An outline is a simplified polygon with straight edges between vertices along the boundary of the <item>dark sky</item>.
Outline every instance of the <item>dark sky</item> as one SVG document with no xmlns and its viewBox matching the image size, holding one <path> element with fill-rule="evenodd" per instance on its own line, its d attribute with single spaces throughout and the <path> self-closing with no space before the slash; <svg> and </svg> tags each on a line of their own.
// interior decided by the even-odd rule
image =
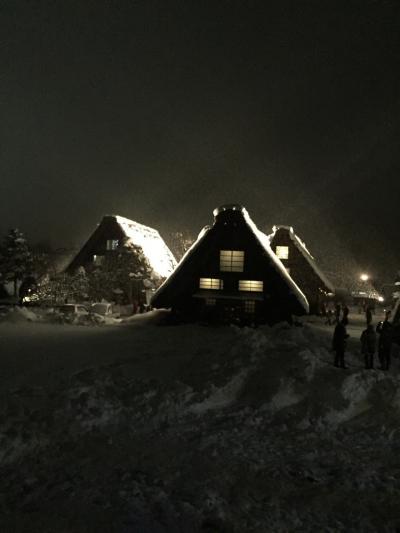
<svg viewBox="0 0 400 533">
<path fill-rule="evenodd" d="M 212 209 L 221 203 L 243 203 L 260 228 L 267 231 L 274 223 L 293 225 L 317 257 L 327 262 L 343 252 L 355 258 L 362 268 L 390 279 L 400 265 L 400 149 L 400 95 L 400 2 L 396 0 L 328 0 L 260 1 L 78 0 L 3 0 L 0 4 L 0 142 L 0 230 L 17 225 L 33 240 L 50 239 L 58 246 L 80 243 L 105 213 L 117 213 L 158 228 L 162 234 L 184 227 L 195 234 L 212 219 Z"/>
</svg>

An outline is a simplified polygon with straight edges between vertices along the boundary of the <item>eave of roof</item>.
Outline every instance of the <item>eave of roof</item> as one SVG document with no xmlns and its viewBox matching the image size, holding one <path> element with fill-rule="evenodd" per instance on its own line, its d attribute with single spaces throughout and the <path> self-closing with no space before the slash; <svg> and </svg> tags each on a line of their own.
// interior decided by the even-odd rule
<svg viewBox="0 0 400 533">
<path fill-rule="evenodd" d="M 293 227 L 280 225 L 281 226 L 274 226 L 272 234 L 267 237 L 271 243 L 276 233 L 280 229 L 285 229 L 288 233 L 292 241 L 296 247 L 309 264 L 316 274 L 330 291 L 334 293 L 335 288 L 331 282 L 327 278 L 317 265 L 314 258 L 307 248 L 305 244 L 295 233 Z"/>
</svg>

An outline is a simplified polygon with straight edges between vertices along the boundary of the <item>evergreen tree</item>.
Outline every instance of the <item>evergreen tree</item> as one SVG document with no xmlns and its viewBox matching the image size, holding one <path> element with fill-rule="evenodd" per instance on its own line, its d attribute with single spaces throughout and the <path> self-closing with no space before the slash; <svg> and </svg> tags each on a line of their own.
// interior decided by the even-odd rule
<svg viewBox="0 0 400 533">
<path fill-rule="evenodd" d="M 31 274 L 32 270 L 32 256 L 27 241 L 24 236 L 24 234 L 17 229 L 12 229 L 5 237 L 0 250 L 0 269 L 1 279 L 3 283 L 7 283 L 12 282 L 14 287 L 14 296 L 17 296 L 18 290 L 18 283 L 23 281 L 25 277 Z"/>
<path fill-rule="evenodd" d="M 105 256 L 102 264 L 94 268 L 89 277 L 89 291 L 90 299 L 94 301 L 104 299 L 110 301 L 115 299 L 116 294 L 122 294 L 125 300 L 130 302 L 140 299 L 140 293 L 145 282 L 149 283 L 152 276 L 152 270 L 150 265 L 141 248 L 132 244 L 128 239 L 124 239 L 120 244 L 117 250 Z"/>
<path fill-rule="evenodd" d="M 74 275 L 70 277 L 70 295 L 67 297 L 71 298 L 76 302 L 82 302 L 88 299 L 89 293 L 89 280 L 84 267 L 80 267 Z"/>
<path fill-rule="evenodd" d="M 41 304 L 52 305 L 56 305 L 65 303 L 82 302 L 88 299 L 89 291 L 89 280 L 84 268 L 80 267 L 75 275 L 60 273 L 53 275 L 48 274 L 42 277 L 37 285 L 37 291 L 38 299 Z"/>
</svg>

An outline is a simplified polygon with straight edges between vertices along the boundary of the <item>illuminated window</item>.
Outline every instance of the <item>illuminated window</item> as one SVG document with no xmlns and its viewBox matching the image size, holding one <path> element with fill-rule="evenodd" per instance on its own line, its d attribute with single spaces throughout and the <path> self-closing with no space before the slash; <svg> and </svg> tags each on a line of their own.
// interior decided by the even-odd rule
<svg viewBox="0 0 400 533">
<path fill-rule="evenodd" d="M 205 301 L 206 306 L 215 306 L 216 304 L 216 299 L 214 298 L 207 298 Z"/>
<path fill-rule="evenodd" d="M 246 300 L 244 303 L 244 309 L 245 313 L 254 313 L 255 311 L 255 301 L 251 300 Z"/>
<path fill-rule="evenodd" d="M 239 280 L 239 290 L 241 291 L 258 292 L 262 292 L 263 290 L 263 281 L 247 280 Z"/>
<path fill-rule="evenodd" d="M 289 257 L 289 250 L 288 246 L 276 246 L 276 254 L 279 259 L 288 259 Z"/>
<path fill-rule="evenodd" d="M 95 266 L 99 266 L 103 263 L 104 257 L 105 256 L 99 255 L 93 255 L 93 262 Z"/>
<path fill-rule="evenodd" d="M 209 289 L 222 290 L 223 288 L 223 280 L 212 278 L 200 278 L 199 288 L 204 289 Z"/>
<path fill-rule="evenodd" d="M 115 250 L 117 249 L 119 244 L 119 240 L 117 239 L 113 239 L 111 240 L 107 240 L 106 245 L 106 249 L 110 251 L 111 250 Z"/>
<path fill-rule="evenodd" d="M 224 250 L 220 250 L 220 270 L 222 271 L 243 272 L 244 258 L 244 251 Z"/>
</svg>

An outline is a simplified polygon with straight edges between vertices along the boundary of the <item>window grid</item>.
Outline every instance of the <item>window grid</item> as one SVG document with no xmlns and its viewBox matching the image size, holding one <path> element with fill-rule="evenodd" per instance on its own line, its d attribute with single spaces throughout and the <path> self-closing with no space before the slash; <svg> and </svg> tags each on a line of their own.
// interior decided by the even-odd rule
<svg viewBox="0 0 400 533">
<path fill-rule="evenodd" d="M 284 259 L 284 260 L 289 258 L 289 250 L 288 246 L 276 246 L 276 254 L 279 259 Z"/>
<path fill-rule="evenodd" d="M 219 279 L 211 278 L 200 278 L 199 285 L 200 289 L 205 289 L 222 290 L 223 288 L 223 280 Z"/>
<path fill-rule="evenodd" d="M 239 272 L 243 272 L 244 262 L 244 251 L 232 250 L 220 250 L 220 270 L 222 271 Z"/>
<path fill-rule="evenodd" d="M 106 248 L 109 252 L 111 250 L 115 250 L 118 248 L 119 240 L 117 239 L 111 239 L 106 241 Z"/>
<path fill-rule="evenodd" d="M 214 298 L 208 298 L 205 300 L 206 306 L 215 306 L 216 304 L 216 299 Z"/>
<path fill-rule="evenodd" d="M 245 313 L 254 313 L 255 311 L 255 301 L 253 300 L 246 300 L 244 303 L 244 309 Z"/>
<path fill-rule="evenodd" d="M 93 255 L 93 261 L 94 265 L 98 266 L 102 264 L 104 259 L 104 256 L 102 255 Z"/>
<path fill-rule="evenodd" d="M 263 281 L 251 280 L 239 280 L 239 291 L 258 292 L 262 292 L 263 290 Z"/>
</svg>

